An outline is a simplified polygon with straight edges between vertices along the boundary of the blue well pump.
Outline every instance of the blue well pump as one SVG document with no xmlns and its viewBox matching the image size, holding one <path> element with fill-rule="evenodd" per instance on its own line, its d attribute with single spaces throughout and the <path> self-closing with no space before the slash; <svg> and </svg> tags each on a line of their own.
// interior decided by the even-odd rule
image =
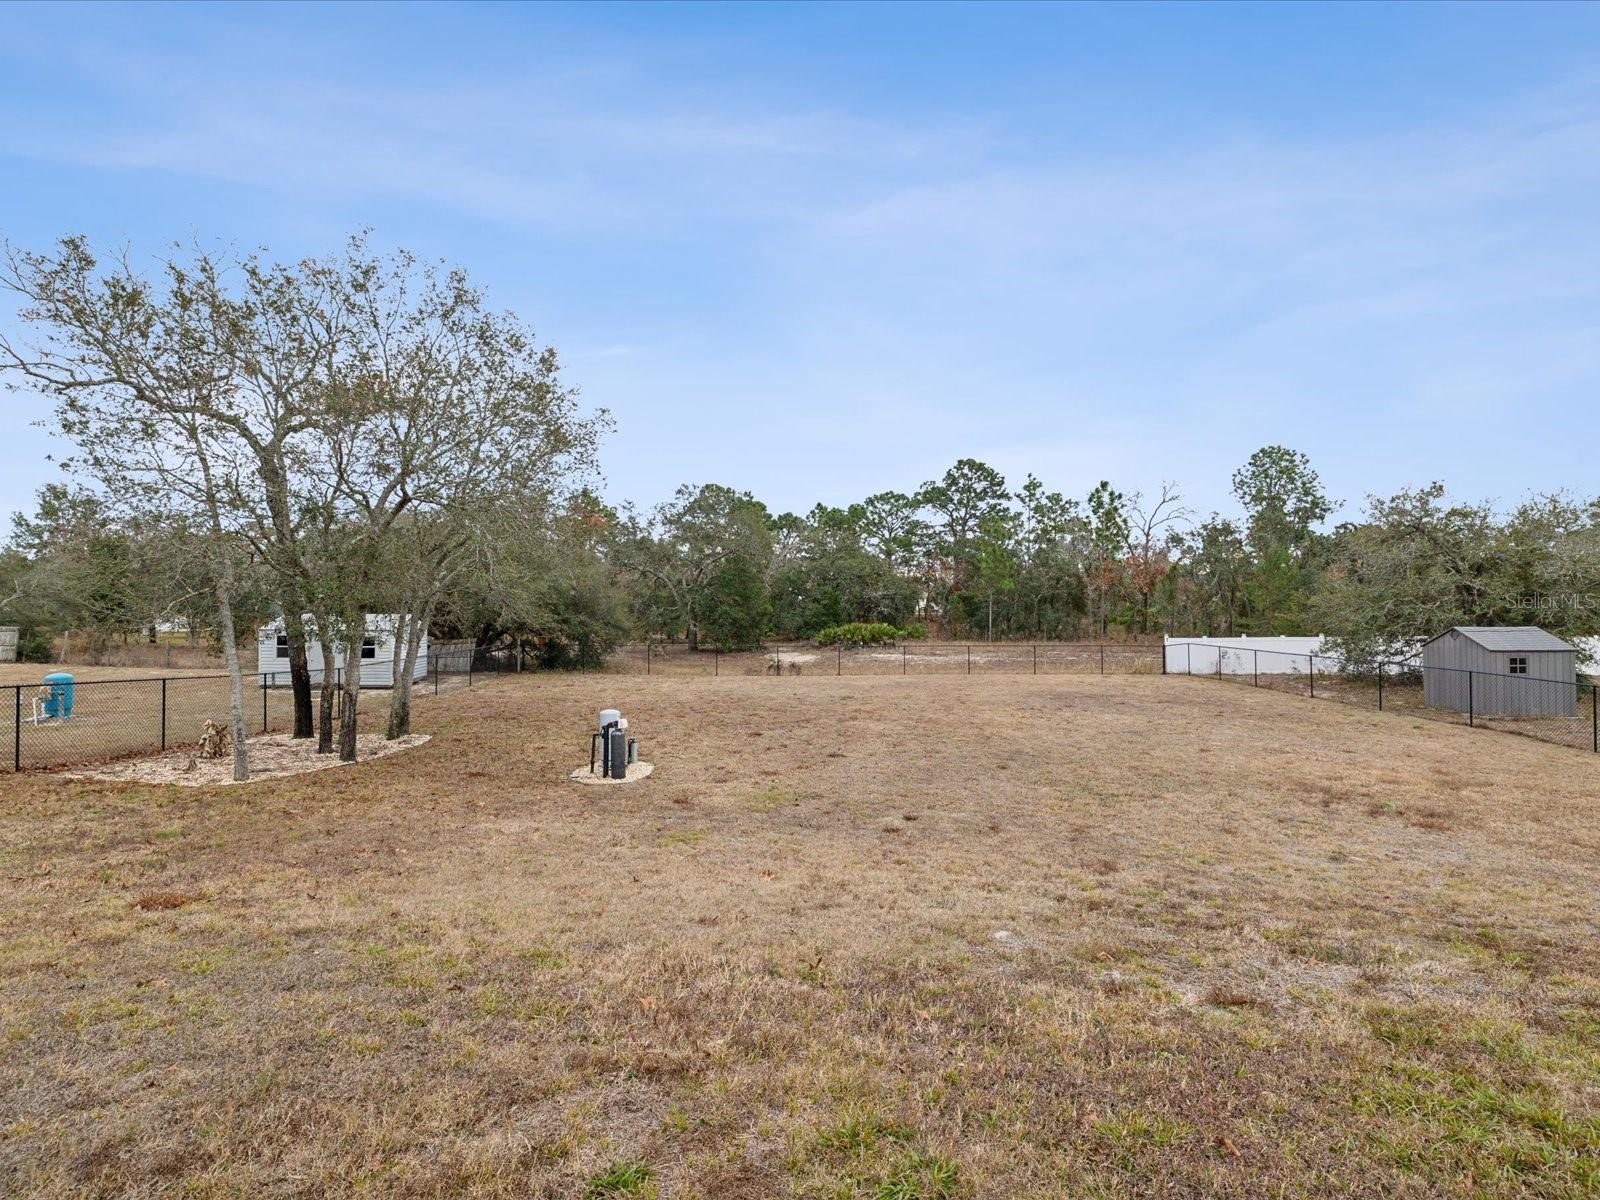
<svg viewBox="0 0 1600 1200">
<path fill-rule="evenodd" d="M 42 703 L 44 718 L 67 720 L 72 716 L 74 699 L 74 676 L 66 672 L 55 672 L 45 675 L 42 682 L 49 690 Z"/>
</svg>

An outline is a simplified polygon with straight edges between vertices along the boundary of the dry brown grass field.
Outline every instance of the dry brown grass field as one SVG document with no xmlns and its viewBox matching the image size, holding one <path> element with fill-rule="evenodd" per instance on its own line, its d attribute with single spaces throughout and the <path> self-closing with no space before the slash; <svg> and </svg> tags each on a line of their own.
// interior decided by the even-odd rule
<svg viewBox="0 0 1600 1200">
<path fill-rule="evenodd" d="M 223 790 L 92 784 L 45 776 L 0 777 L 0 1194 L 19 1197 L 632 1196 L 729 1198 L 1593 1196 L 1600 1188 L 1600 761 L 1575 749 L 1280 694 L 1161 676 L 682 678 L 512 676 L 418 703 L 425 746 L 357 767 Z M 587 757 L 587 727 L 603 702 L 628 713 L 657 772 L 631 788 L 579 788 L 561 777 Z"/>
</svg>

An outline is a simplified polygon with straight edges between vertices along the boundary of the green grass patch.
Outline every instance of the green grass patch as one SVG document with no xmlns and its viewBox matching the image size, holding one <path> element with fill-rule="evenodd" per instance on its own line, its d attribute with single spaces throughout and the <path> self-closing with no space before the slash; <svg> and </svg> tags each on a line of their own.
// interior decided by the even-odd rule
<svg viewBox="0 0 1600 1200">
<path fill-rule="evenodd" d="M 655 1173 L 650 1166 L 641 1160 L 615 1161 L 605 1171 L 586 1179 L 584 1194 L 586 1200 L 605 1200 L 612 1197 L 643 1195 L 653 1194 L 654 1190 L 651 1183 Z"/>
<path fill-rule="evenodd" d="M 1468 1072 L 1445 1072 L 1404 1065 L 1394 1075 L 1356 1093 L 1353 1107 L 1363 1116 L 1385 1118 L 1388 1126 L 1378 1135 L 1379 1146 L 1399 1170 L 1436 1179 L 1447 1173 L 1465 1174 L 1482 1183 L 1508 1184 L 1529 1195 L 1563 1197 L 1593 1196 L 1600 1191 L 1600 1118 L 1572 1116 L 1538 1085 L 1516 1091 Z"/>
</svg>

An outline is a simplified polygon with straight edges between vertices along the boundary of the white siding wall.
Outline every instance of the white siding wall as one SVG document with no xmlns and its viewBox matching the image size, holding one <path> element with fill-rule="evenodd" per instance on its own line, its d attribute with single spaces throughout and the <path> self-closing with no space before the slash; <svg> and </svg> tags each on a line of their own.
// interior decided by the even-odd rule
<svg viewBox="0 0 1600 1200">
<path fill-rule="evenodd" d="M 372 614 L 367 618 L 367 636 L 375 642 L 374 658 L 361 660 L 361 687 L 386 688 L 392 686 L 397 657 L 393 640 L 393 632 L 397 619 L 395 615 Z M 277 640 L 284 632 L 283 622 L 279 620 L 262 627 L 258 635 L 258 671 L 270 675 L 269 686 L 288 686 L 289 660 L 277 657 Z M 323 665 L 321 648 L 316 639 L 310 639 L 307 649 L 308 667 L 314 682 L 320 682 Z M 428 672 L 428 639 L 425 631 L 419 649 L 413 680 L 421 680 Z M 343 648 L 339 646 L 340 661 L 334 666 L 342 666 Z"/>
</svg>

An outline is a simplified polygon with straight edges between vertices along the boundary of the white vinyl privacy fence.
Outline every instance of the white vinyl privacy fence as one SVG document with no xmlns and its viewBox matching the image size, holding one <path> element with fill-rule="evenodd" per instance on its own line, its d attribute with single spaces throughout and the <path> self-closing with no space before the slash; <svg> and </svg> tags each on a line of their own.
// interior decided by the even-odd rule
<svg viewBox="0 0 1600 1200">
<path fill-rule="evenodd" d="M 1290 674 L 1311 673 L 1314 664 L 1317 672 L 1341 669 L 1342 660 L 1324 653 L 1322 636 L 1283 636 L 1247 637 L 1167 638 L 1164 647 L 1167 674 L 1224 675 Z"/>
</svg>

